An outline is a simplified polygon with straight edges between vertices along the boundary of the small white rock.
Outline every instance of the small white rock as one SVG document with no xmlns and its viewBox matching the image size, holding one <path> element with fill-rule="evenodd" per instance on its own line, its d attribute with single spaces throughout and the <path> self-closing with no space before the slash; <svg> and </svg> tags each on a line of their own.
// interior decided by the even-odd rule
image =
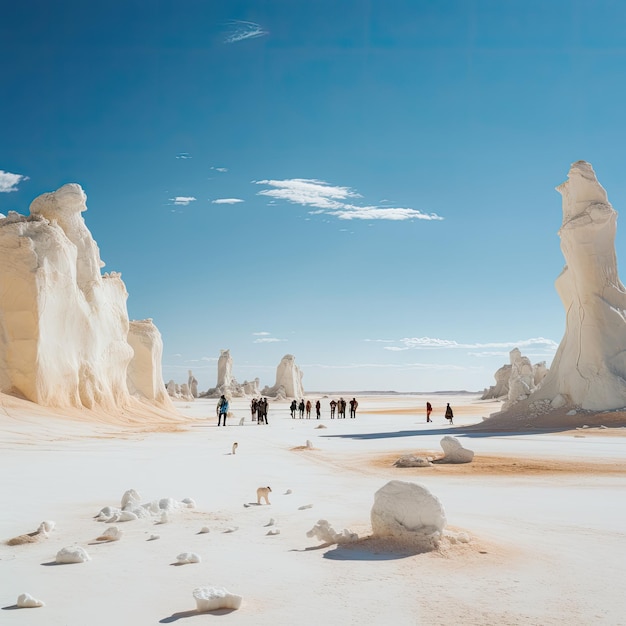
<svg viewBox="0 0 626 626">
<path fill-rule="evenodd" d="M 17 599 L 17 606 L 21 608 L 34 608 L 46 606 L 44 602 L 33 597 L 29 593 L 24 593 L 19 595 Z"/>
</svg>

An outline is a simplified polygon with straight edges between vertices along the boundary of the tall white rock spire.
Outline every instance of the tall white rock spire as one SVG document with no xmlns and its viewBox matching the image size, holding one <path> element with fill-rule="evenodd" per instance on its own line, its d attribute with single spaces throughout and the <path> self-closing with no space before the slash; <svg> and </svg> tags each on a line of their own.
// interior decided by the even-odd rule
<svg viewBox="0 0 626 626">
<path fill-rule="evenodd" d="M 600 185 L 590 163 L 579 161 L 572 165 L 566 181 L 556 188 L 562 196 L 563 210 L 563 222 L 559 232 L 562 252 L 567 263 L 556 281 L 556 288 L 566 310 L 566 330 L 548 373 L 540 389 L 531 395 L 530 400 L 550 400 L 554 406 L 575 406 L 589 410 L 605 410 L 626 407 L 626 290 L 618 277 L 615 244 L 617 214 L 609 202 L 604 188 Z"/>
</svg>

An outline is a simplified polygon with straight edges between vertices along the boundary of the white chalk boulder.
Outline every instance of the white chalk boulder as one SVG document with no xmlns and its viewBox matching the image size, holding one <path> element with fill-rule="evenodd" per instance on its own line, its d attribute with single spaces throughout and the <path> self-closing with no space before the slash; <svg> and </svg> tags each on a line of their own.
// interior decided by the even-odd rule
<svg viewBox="0 0 626 626">
<path fill-rule="evenodd" d="M 356 541 L 359 535 L 347 529 L 343 529 L 340 533 L 335 530 L 328 521 L 323 519 L 318 521 L 314 527 L 306 533 L 307 537 L 315 537 L 324 543 L 329 544 L 335 544 Z"/>
<path fill-rule="evenodd" d="M 185 552 L 180 554 L 176 558 L 178 564 L 201 563 L 201 558 L 197 553 L 191 552 Z"/>
<path fill-rule="evenodd" d="M 242 596 L 231 593 L 222 587 L 200 587 L 193 590 L 193 596 L 196 601 L 198 612 L 206 612 L 221 609 L 240 609 L 243 600 Z"/>
<path fill-rule="evenodd" d="M 444 453 L 443 457 L 434 461 L 436 463 L 456 464 L 469 463 L 473 460 L 474 452 L 463 447 L 456 437 L 450 436 L 445 436 L 441 439 L 440 444 Z"/>
<path fill-rule="evenodd" d="M 56 556 L 56 563 L 62 564 L 81 563 L 91 560 L 91 558 L 87 552 L 81 546 L 65 547 L 59 551 Z"/>
<path fill-rule="evenodd" d="M 28 593 L 24 593 L 19 595 L 16 603 L 19 608 L 34 608 L 46 606 L 44 602 L 35 598 Z"/>
<path fill-rule="evenodd" d="M 375 493 L 374 505 L 371 510 L 371 520 L 373 535 L 378 538 L 390 538 L 409 545 L 426 549 L 436 548 L 446 523 L 446 516 L 441 502 L 422 485 L 402 481 L 394 480 L 387 483 Z"/>
</svg>

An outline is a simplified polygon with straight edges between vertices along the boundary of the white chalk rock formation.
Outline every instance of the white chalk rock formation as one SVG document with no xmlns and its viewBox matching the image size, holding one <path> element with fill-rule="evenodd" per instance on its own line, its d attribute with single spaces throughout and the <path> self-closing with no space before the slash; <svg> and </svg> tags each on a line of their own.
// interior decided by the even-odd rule
<svg viewBox="0 0 626 626">
<path fill-rule="evenodd" d="M 303 398 L 305 394 L 302 382 L 303 374 L 295 363 L 295 357 L 287 353 L 281 360 L 277 368 L 275 385 L 272 387 L 265 387 L 261 393 L 264 396 L 279 398 Z"/>
<path fill-rule="evenodd" d="M 373 536 L 380 538 L 388 538 L 421 549 L 432 549 L 437 547 L 443 530 L 446 524 L 446 517 L 442 504 L 426 487 L 413 483 L 394 480 L 389 482 L 376 492 L 374 504 L 371 510 L 371 520 Z"/>
<path fill-rule="evenodd" d="M 556 188 L 562 196 L 563 220 L 559 233 L 566 265 L 556 281 L 556 288 L 566 311 L 566 329 L 549 371 L 540 389 L 531 395 L 530 401 L 545 400 L 588 410 L 609 410 L 626 407 L 626 291 L 618 276 L 615 243 L 617 214 L 609 202 L 604 188 L 600 185 L 590 163 L 579 161 L 571 166 L 567 181 Z"/>
<path fill-rule="evenodd" d="M 441 439 L 440 444 L 444 452 L 444 456 L 433 461 L 434 463 L 451 464 L 456 464 L 469 463 L 473 460 L 474 452 L 463 447 L 457 438 L 453 436 L 445 436 Z"/>
<path fill-rule="evenodd" d="M 359 535 L 348 529 L 344 529 L 340 532 L 337 532 L 327 520 L 322 519 L 317 522 L 313 528 L 306 533 L 307 537 L 311 538 L 314 537 L 326 544 L 336 544 L 356 541 Z"/>
<path fill-rule="evenodd" d="M 48 538 L 50 532 L 55 528 L 55 522 L 50 520 L 42 522 L 37 529 L 37 530 L 30 533 L 20 535 L 12 538 L 6 541 L 6 544 L 11 546 L 22 545 L 29 543 L 34 543 L 39 542 Z"/>
<path fill-rule="evenodd" d="M 18 596 L 16 605 L 20 608 L 36 608 L 45 606 L 44 602 L 35 598 L 27 593 L 23 593 Z"/>
<path fill-rule="evenodd" d="M 139 398 L 145 398 L 165 407 L 174 409 L 165 387 L 161 369 L 163 350 L 163 344 L 161 335 L 151 318 L 139 321 L 129 321 L 128 341 L 135 354 L 128 367 L 127 377 L 129 392 Z"/>
<path fill-rule="evenodd" d="M 56 191 L 39 196 L 31 204 L 29 217 L 12 212 L 0 221 L 0 327 L 0 391 L 21 396 L 42 406 L 100 408 L 111 412 L 129 405 L 131 398 L 127 383 L 127 372 L 134 353 L 128 339 L 129 323 L 126 302 L 128 294 L 119 273 L 101 274 L 102 263 L 99 250 L 81 215 L 87 209 L 85 192 L 78 184 L 67 184 Z M 153 395 L 144 398 L 154 401 Z"/>
<path fill-rule="evenodd" d="M 192 552 L 185 552 L 180 554 L 175 558 L 178 564 L 201 563 L 201 557 L 196 553 Z"/>
<path fill-rule="evenodd" d="M 56 556 L 56 562 L 60 564 L 81 563 L 91 560 L 91 558 L 84 548 L 77 546 L 65 547 L 58 552 Z"/>
<path fill-rule="evenodd" d="M 198 383 L 197 379 L 193 375 L 192 370 L 188 370 L 188 382 L 187 382 L 190 392 L 194 399 L 199 397 L 198 390 Z"/>
<path fill-rule="evenodd" d="M 489 399 L 506 398 L 504 408 L 509 406 L 528 397 L 532 392 L 540 386 L 548 371 L 545 361 L 532 365 L 529 359 L 523 356 L 517 347 L 509 353 L 509 364 L 505 365 L 498 369 L 494 375 L 497 384 L 485 390 L 481 399 Z"/>
<path fill-rule="evenodd" d="M 428 467 L 431 465 L 431 461 L 429 458 L 415 455 L 404 455 L 398 459 L 394 462 L 394 466 L 403 468 L 408 467 Z"/>
<path fill-rule="evenodd" d="M 217 386 L 209 389 L 199 396 L 212 398 L 224 395 L 228 398 L 239 397 L 252 396 L 256 397 L 260 395 L 258 378 L 251 382 L 245 381 L 241 384 L 236 380 L 232 374 L 233 360 L 229 350 L 221 350 L 218 362 L 218 373 Z"/>
<path fill-rule="evenodd" d="M 217 388 L 230 388 L 233 380 L 232 371 L 233 361 L 229 350 L 221 350 L 219 360 L 218 358 Z"/>
<path fill-rule="evenodd" d="M 114 526 L 107 529 L 102 535 L 98 536 L 96 540 L 106 542 L 119 541 L 123 535 L 123 531 Z"/>
<path fill-rule="evenodd" d="M 223 609 L 233 609 L 235 610 L 240 608 L 243 600 L 242 596 L 234 594 L 228 591 L 223 587 L 200 587 L 193 590 L 193 596 L 196 602 L 198 612 L 205 612 Z"/>
</svg>

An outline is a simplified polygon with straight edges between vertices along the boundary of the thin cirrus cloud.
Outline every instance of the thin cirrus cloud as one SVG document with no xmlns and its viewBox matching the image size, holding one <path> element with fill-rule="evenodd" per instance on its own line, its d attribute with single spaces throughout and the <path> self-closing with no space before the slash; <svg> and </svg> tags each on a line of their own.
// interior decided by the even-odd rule
<svg viewBox="0 0 626 626">
<path fill-rule="evenodd" d="M 211 166 L 210 169 L 221 173 L 224 173 L 228 171 L 228 168 L 224 167 L 219 167 Z"/>
<path fill-rule="evenodd" d="M 246 40 L 260 37 L 269 34 L 259 24 L 251 21 L 232 20 L 228 24 L 229 31 L 224 40 L 225 43 L 230 44 L 237 43 Z"/>
<path fill-rule="evenodd" d="M 20 182 L 30 179 L 24 175 L 7 172 L 3 170 L 0 170 L 0 193 L 7 193 L 17 191 L 17 187 Z"/>
<path fill-rule="evenodd" d="M 259 332 L 251 333 L 256 337 L 252 343 L 269 343 L 282 342 L 287 340 L 277 338 L 272 336 L 270 332 L 264 331 Z"/>
<path fill-rule="evenodd" d="M 213 204 L 225 204 L 230 205 L 244 202 L 244 200 L 243 199 L 235 198 L 222 198 L 213 200 L 212 201 Z"/>
<path fill-rule="evenodd" d="M 186 152 L 181 152 L 177 154 L 175 158 L 183 160 L 190 159 L 192 158 L 190 154 Z"/>
<path fill-rule="evenodd" d="M 473 356 L 493 356 L 494 353 L 488 351 L 493 349 L 508 350 L 515 348 L 527 348 L 542 350 L 545 352 L 552 353 L 558 348 L 558 344 L 552 340 L 541 337 L 518 341 L 478 343 L 459 343 L 453 340 L 424 337 L 418 338 L 403 338 L 395 342 L 400 345 L 384 346 L 383 349 L 396 352 L 401 351 L 420 349 L 461 349 L 478 350 L 481 352 L 474 352 Z M 387 340 L 367 340 L 370 341 L 383 341 L 387 342 Z"/>
<path fill-rule="evenodd" d="M 170 198 L 170 200 L 174 205 L 185 206 L 189 205 L 192 202 L 196 201 L 196 198 L 191 196 L 177 196 L 173 198 Z"/>
<path fill-rule="evenodd" d="M 253 182 L 267 187 L 256 194 L 317 209 L 310 214 L 324 214 L 343 220 L 385 220 L 400 221 L 417 219 L 431 221 L 440 221 L 445 219 L 434 213 L 424 213 L 415 209 L 399 207 L 361 206 L 354 204 L 354 199 L 363 197 L 349 187 L 332 185 L 322 180 L 297 178 L 281 180 L 268 179 Z"/>
</svg>

